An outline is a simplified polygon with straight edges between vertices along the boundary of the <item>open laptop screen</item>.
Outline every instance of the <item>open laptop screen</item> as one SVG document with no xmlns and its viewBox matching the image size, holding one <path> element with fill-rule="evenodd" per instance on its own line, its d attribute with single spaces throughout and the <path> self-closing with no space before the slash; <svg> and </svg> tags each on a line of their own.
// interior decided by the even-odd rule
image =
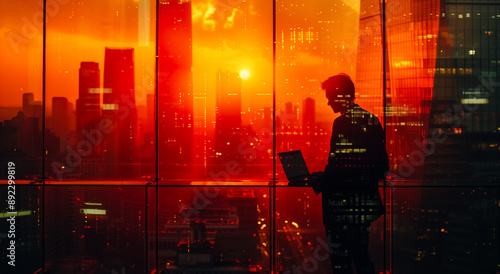
<svg viewBox="0 0 500 274">
<path fill-rule="evenodd" d="M 289 181 L 293 179 L 308 176 L 309 172 L 302 154 L 300 150 L 278 153 L 281 162 L 286 175 Z"/>
</svg>

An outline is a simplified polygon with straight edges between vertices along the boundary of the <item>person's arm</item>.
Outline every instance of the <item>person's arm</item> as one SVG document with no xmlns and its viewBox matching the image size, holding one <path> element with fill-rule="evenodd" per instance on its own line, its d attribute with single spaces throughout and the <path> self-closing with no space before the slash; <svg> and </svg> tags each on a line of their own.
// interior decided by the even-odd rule
<svg viewBox="0 0 500 274">
<path fill-rule="evenodd" d="M 323 172 L 318 173 L 318 178 L 312 183 L 313 191 L 318 194 L 325 192 L 330 192 L 346 186 L 353 186 L 348 184 L 344 184 L 349 176 L 350 172 L 348 170 L 338 169 L 335 165 L 327 164 Z"/>
</svg>

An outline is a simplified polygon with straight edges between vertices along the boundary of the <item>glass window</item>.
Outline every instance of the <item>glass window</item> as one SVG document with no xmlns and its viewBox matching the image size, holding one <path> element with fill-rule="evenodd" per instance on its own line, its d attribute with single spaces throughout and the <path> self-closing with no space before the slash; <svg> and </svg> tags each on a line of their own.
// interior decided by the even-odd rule
<svg viewBox="0 0 500 274">
<path fill-rule="evenodd" d="M 0 197 L 0 237 L 1 273 L 237 273 L 331 273 L 335 270 L 354 268 L 356 272 L 411 273 L 499 273 L 498 253 L 500 133 L 498 48 L 500 5 L 494 1 L 423 0 L 379 1 L 232 0 L 90 1 L 63 0 L 23 1 L 0 2 Z M 332 85 L 339 79 L 345 80 L 345 86 Z M 350 254 L 365 254 L 354 259 Z"/>
<path fill-rule="evenodd" d="M 165 180 L 187 181 L 185 180 L 221 181 L 262 180 L 266 183 L 272 176 L 272 148 L 273 140 L 272 113 L 273 83 L 272 72 L 273 68 L 272 57 L 272 3 L 268 2 L 235 0 L 237 1 L 197 1 L 159 2 L 158 35 L 158 150 L 159 158 L 158 175 Z"/>
<path fill-rule="evenodd" d="M 144 176 L 154 175 L 154 105 L 155 53 L 155 5 L 149 1 L 136 1 L 125 3 L 115 1 L 104 4 L 87 2 L 69 1 L 59 4 L 55 1 L 48 1 L 47 5 L 45 78 L 46 82 L 46 93 L 45 111 L 46 115 L 45 144 L 47 152 L 45 165 L 47 175 L 62 180 L 136 180 Z M 54 8 L 53 16 L 48 12 Z"/>
</svg>

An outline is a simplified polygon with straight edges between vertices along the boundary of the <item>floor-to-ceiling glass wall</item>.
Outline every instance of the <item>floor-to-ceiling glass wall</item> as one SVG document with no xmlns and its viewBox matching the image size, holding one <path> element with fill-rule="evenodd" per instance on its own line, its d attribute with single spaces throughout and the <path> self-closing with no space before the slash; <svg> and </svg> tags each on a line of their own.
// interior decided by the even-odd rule
<svg viewBox="0 0 500 274">
<path fill-rule="evenodd" d="M 322 198 L 307 183 L 290 185 L 278 153 L 300 150 L 309 172 L 323 171 L 331 153 L 332 122 L 341 115 L 332 112 L 321 83 L 331 76 L 345 72 L 355 84 L 355 103 L 375 116 L 383 128 L 390 167 L 386 180 L 379 180 L 378 191 L 385 206 L 385 214 L 371 224 L 367 246 L 376 270 L 394 273 L 493 273 L 500 271 L 498 231 L 500 158 L 498 142 L 500 126 L 498 52 L 500 5 L 494 0 L 457 1 L 423 0 L 350 1 L 164 0 L 94 1 L 46 0 L 38 2 L 10 1 L 1 2 L 0 71 L 0 171 L 2 178 L 0 202 L 2 273 L 35 273 L 38 269 L 61 273 L 150 273 L 156 269 L 165 273 L 306 273 L 332 273 L 324 225 Z"/>
</svg>

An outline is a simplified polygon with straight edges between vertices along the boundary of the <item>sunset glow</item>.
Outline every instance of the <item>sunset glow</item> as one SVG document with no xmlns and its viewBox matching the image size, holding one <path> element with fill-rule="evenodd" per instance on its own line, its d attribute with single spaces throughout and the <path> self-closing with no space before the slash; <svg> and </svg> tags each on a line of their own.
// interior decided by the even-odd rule
<svg viewBox="0 0 500 274">
<path fill-rule="evenodd" d="M 242 70 L 241 72 L 240 70 L 240 76 L 242 79 L 246 79 L 250 77 L 250 73 L 246 70 Z"/>
</svg>

